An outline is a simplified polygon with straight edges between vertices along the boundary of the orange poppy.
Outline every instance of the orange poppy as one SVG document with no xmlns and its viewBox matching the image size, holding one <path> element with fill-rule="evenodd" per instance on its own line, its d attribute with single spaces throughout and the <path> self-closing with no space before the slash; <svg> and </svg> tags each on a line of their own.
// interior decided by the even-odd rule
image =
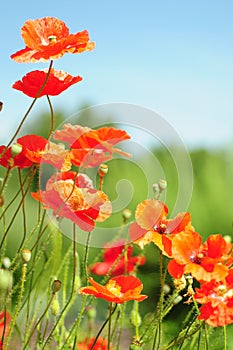
<svg viewBox="0 0 233 350">
<path fill-rule="evenodd" d="M 138 245 L 143 249 L 144 245 L 146 245 L 152 242 L 159 247 L 163 254 L 167 256 L 171 256 L 171 249 L 172 239 L 174 235 L 183 231 L 188 230 L 192 230 L 193 228 L 191 225 L 191 215 L 188 213 L 181 213 L 177 215 L 174 219 L 167 219 L 168 209 L 166 205 L 162 202 L 158 200 L 154 199 L 143 200 L 136 208 L 135 216 L 136 222 L 131 224 L 129 233 L 131 238 L 134 243 Z"/>
<path fill-rule="evenodd" d="M 95 338 L 85 338 L 82 342 L 78 342 L 77 345 L 78 350 L 91 350 L 89 349 L 96 350 L 108 350 L 108 341 L 105 339 L 101 337 L 100 336 L 97 340 L 97 341 L 93 348 L 92 346 L 95 340 Z M 110 345 L 110 349 L 112 349 L 112 345 Z"/>
<path fill-rule="evenodd" d="M 38 96 L 38 93 L 45 81 L 48 70 L 47 69 L 43 70 L 38 70 L 32 71 L 28 73 L 20 80 L 15 82 L 12 86 L 12 88 L 16 89 L 21 91 L 28 96 L 33 98 L 37 97 L 41 97 L 45 95 L 57 96 L 72 85 L 77 83 L 81 81 L 83 77 L 77 76 L 72 76 L 64 71 L 52 69 L 51 70 L 46 84 Z"/>
<path fill-rule="evenodd" d="M 103 262 L 97 262 L 90 266 L 90 271 L 95 274 L 103 276 L 108 274 L 111 269 L 111 276 L 115 276 L 127 273 L 133 272 L 137 266 L 145 264 L 145 256 L 132 256 L 133 252 L 133 247 L 129 246 L 125 252 L 125 254 L 122 254 L 125 249 L 125 240 L 120 240 L 117 242 L 115 242 L 110 245 L 106 245 L 104 248 Z M 120 254 L 122 256 L 119 258 Z"/>
<path fill-rule="evenodd" d="M 51 60 L 60 58 L 66 53 L 81 53 L 85 51 L 89 51 L 94 49 L 95 45 L 94 43 L 89 41 L 89 33 L 85 30 L 71 35 L 68 28 L 64 22 L 54 17 L 45 17 L 39 19 L 26 21 L 21 29 L 21 33 L 26 46 L 25 48 L 11 55 L 11 58 L 17 62 L 22 63 L 34 62 Z"/>
<path fill-rule="evenodd" d="M 95 190 L 93 187 L 92 182 L 86 174 L 77 174 L 74 172 L 63 172 L 52 176 L 47 182 L 45 191 L 39 191 L 35 193 L 32 193 L 32 197 L 42 203 L 45 209 L 52 209 L 55 216 L 60 217 L 64 217 L 72 221 L 76 224 L 83 230 L 89 232 L 94 228 L 96 222 L 101 222 L 107 219 L 111 214 L 111 204 L 107 196 L 104 192 Z"/>
<path fill-rule="evenodd" d="M 225 279 L 221 281 L 217 281 L 213 280 L 209 282 L 202 284 L 199 289 L 198 287 L 194 296 L 194 299 L 199 303 L 204 305 L 200 307 L 200 314 L 198 318 L 204 320 L 211 326 L 215 327 L 220 326 L 224 326 L 233 323 L 233 270 L 231 269 Z"/>
<path fill-rule="evenodd" d="M 111 278 L 105 286 L 103 286 L 96 282 L 90 276 L 89 281 L 91 286 L 84 287 L 79 290 L 79 294 L 93 295 L 97 298 L 101 298 L 109 302 L 113 302 L 119 304 L 132 300 L 142 301 L 148 297 L 146 295 L 140 294 L 142 290 L 143 286 L 140 280 L 133 276 L 126 276 L 122 275 Z"/>
<path fill-rule="evenodd" d="M 170 261 L 168 265 L 168 270 L 171 276 L 175 278 L 181 278 L 183 274 L 191 274 L 194 278 L 200 282 L 205 281 L 209 281 L 214 278 L 217 281 L 222 280 L 228 273 L 228 266 L 232 261 L 232 257 L 228 254 L 232 248 L 232 245 L 226 242 L 220 234 L 211 235 L 203 245 L 202 242 L 202 237 L 196 232 L 191 231 L 187 232 L 182 232 L 178 235 L 175 235 L 172 241 L 172 254 L 173 260 Z"/>
<path fill-rule="evenodd" d="M 74 141 L 72 145 L 70 145 L 71 149 L 71 159 L 73 164 L 77 166 L 85 167 L 95 167 L 111 159 L 113 153 L 117 153 L 127 157 L 131 156 L 129 154 L 119 149 L 112 147 L 115 145 L 125 140 L 130 139 L 130 136 L 123 130 L 118 129 L 111 127 L 103 127 L 96 130 L 91 130 L 84 133 Z"/>
<path fill-rule="evenodd" d="M 69 146 L 71 146 L 74 142 L 76 140 L 85 133 L 89 132 L 91 129 L 91 128 L 78 125 L 73 125 L 69 123 L 63 125 L 63 129 L 60 130 L 56 130 L 53 135 L 53 139 L 56 140 L 62 141 L 68 143 Z"/>
</svg>

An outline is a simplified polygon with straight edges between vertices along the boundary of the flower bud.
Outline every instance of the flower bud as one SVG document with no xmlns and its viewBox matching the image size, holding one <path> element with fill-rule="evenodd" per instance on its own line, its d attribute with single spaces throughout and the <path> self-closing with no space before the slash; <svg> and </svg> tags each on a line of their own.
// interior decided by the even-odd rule
<svg viewBox="0 0 233 350">
<path fill-rule="evenodd" d="M 31 251 L 28 249 L 24 249 L 23 251 L 22 249 L 21 255 L 23 262 L 27 264 L 30 260 L 31 258 Z"/>
<path fill-rule="evenodd" d="M 98 169 L 98 173 L 100 177 L 101 177 L 105 176 L 108 172 L 108 165 L 106 164 L 102 164 L 104 163 L 100 164 L 99 168 Z"/>
<path fill-rule="evenodd" d="M 158 184 L 160 191 L 162 191 L 166 189 L 167 187 L 167 181 L 162 179 L 160 179 L 158 183 Z"/>
<path fill-rule="evenodd" d="M 0 290 L 7 291 L 11 289 L 12 285 L 12 276 L 10 272 L 8 270 L 0 269 Z"/>
<path fill-rule="evenodd" d="M 175 305 L 176 305 L 181 302 L 183 298 L 182 297 L 181 295 L 178 295 L 174 298 L 173 303 Z"/>
<path fill-rule="evenodd" d="M 170 293 L 171 289 L 171 288 L 168 284 L 164 284 L 163 289 L 164 294 L 166 295 Z"/>
<path fill-rule="evenodd" d="M 21 144 L 16 143 L 12 145 L 11 149 L 11 153 L 13 157 L 14 157 L 20 154 L 21 153 L 23 148 Z"/>
<path fill-rule="evenodd" d="M 232 241 L 232 237 L 229 235 L 224 235 L 223 239 L 224 237 L 224 239 L 227 243 L 231 243 Z"/>
<path fill-rule="evenodd" d="M 139 327 L 141 325 L 141 321 L 142 323 L 141 317 L 138 311 L 134 309 L 133 309 L 130 316 L 130 320 L 131 324 L 135 327 Z"/>
<path fill-rule="evenodd" d="M 2 263 L 2 264 L 5 269 L 9 269 L 11 262 L 9 258 L 8 257 L 4 257 Z"/>
<path fill-rule="evenodd" d="M 62 282 L 58 280 L 54 280 L 52 284 L 52 293 L 54 294 L 60 290 L 62 283 Z"/>
<path fill-rule="evenodd" d="M 127 209 L 125 209 L 122 214 L 124 220 L 126 220 L 130 219 L 130 218 L 132 214 L 131 210 Z"/>
</svg>

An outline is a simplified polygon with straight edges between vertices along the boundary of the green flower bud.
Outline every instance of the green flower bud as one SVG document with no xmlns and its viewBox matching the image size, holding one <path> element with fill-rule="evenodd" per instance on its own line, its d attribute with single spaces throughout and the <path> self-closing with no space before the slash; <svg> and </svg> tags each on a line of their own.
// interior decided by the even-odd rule
<svg viewBox="0 0 233 350">
<path fill-rule="evenodd" d="M 2 263 L 2 264 L 5 269 L 9 269 L 11 262 L 9 258 L 8 257 L 4 257 Z"/>
<path fill-rule="evenodd" d="M 138 313 L 139 312 L 133 309 L 130 316 L 130 320 L 131 324 L 135 327 L 139 327 L 141 324 L 142 320 L 140 314 Z"/>
<path fill-rule="evenodd" d="M 232 237 L 230 235 L 226 235 L 223 237 L 224 239 L 227 243 L 231 243 L 232 241 Z"/>
<path fill-rule="evenodd" d="M 28 249 L 24 249 L 23 251 L 22 249 L 21 255 L 23 262 L 26 264 L 30 261 L 31 257 L 31 251 Z"/>
<path fill-rule="evenodd" d="M 179 295 L 175 297 L 173 301 L 173 304 L 176 305 L 181 302 L 183 298 L 181 297 L 183 296 Z"/>
<path fill-rule="evenodd" d="M 14 157 L 20 154 L 21 153 L 23 148 L 21 144 L 16 143 L 12 145 L 11 150 L 12 156 Z"/>
<path fill-rule="evenodd" d="M 132 214 L 131 210 L 127 209 L 125 209 L 122 214 L 124 220 L 126 220 L 131 219 L 129 218 L 133 215 Z"/>
<path fill-rule="evenodd" d="M 167 187 L 167 181 L 162 179 L 160 179 L 158 183 L 159 189 L 160 187 L 160 191 L 162 191 L 166 189 Z"/>
<path fill-rule="evenodd" d="M 12 285 L 12 276 L 10 272 L 8 270 L 0 269 L 0 290 L 7 291 L 11 289 Z"/>
</svg>

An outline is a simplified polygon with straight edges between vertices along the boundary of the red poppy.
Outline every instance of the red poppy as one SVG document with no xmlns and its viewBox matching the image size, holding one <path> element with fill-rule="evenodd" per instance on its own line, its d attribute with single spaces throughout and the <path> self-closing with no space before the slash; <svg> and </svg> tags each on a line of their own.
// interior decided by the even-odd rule
<svg viewBox="0 0 233 350">
<path fill-rule="evenodd" d="M 108 341 L 101 337 L 98 338 L 96 343 L 92 349 L 92 346 L 95 340 L 95 336 L 94 338 L 85 338 L 82 342 L 78 342 L 77 345 L 78 350 L 91 350 L 89 349 L 96 350 L 108 350 Z M 112 345 L 110 345 L 110 349 L 112 349 Z"/>
<path fill-rule="evenodd" d="M 205 281 L 209 281 L 214 278 L 217 281 L 222 280 L 228 273 L 228 265 L 232 262 L 232 258 L 228 254 L 232 248 L 232 245 L 226 242 L 220 234 L 211 235 L 203 245 L 202 242 L 202 237 L 196 232 L 190 231 L 188 232 L 182 232 L 174 237 L 172 241 L 172 256 L 174 260 L 171 260 L 168 265 L 168 270 L 172 277 L 177 278 L 181 278 L 183 274 L 187 274 L 189 273 L 200 282 Z"/>
<path fill-rule="evenodd" d="M 43 153 L 48 141 L 42 137 L 33 134 L 31 135 L 27 135 L 20 137 L 22 138 L 17 139 L 16 144 L 19 145 L 19 154 L 12 156 L 12 147 L 8 148 L 7 150 L 5 146 L 0 146 L 0 153 L 2 156 L 0 159 L 0 164 L 5 167 L 15 167 L 24 168 L 32 166 L 34 164 L 40 163 Z"/>
<path fill-rule="evenodd" d="M 95 221 L 101 222 L 107 219 L 111 214 L 111 205 L 108 198 L 104 192 L 95 190 L 93 187 L 92 182 L 86 174 L 77 174 L 74 172 L 64 172 L 52 176 L 47 182 L 45 191 L 39 191 L 35 193 L 32 193 L 32 197 L 42 203 L 45 209 L 53 209 L 53 215 L 60 217 L 64 217 L 72 221 L 76 224 L 83 230 L 89 232 L 95 227 Z"/>
<path fill-rule="evenodd" d="M 71 169 L 72 163 L 71 165 L 71 160 L 70 151 L 64 148 L 62 144 L 56 144 L 52 142 L 49 141 L 46 146 L 44 150 L 43 156 L 41 160 L 41 163 L 51 164 L 53 166 L 63 172 L 64 171 L 68 171 Z"/>
<path fill-rule="evenodd" d="M 124 152 L 119 149 L 112 147 L 115 145 L 125 140 L 130 139 L 130 136 L 123 130 L 118 129 L 111 127 L 103 127 L 96 130 L 91 130 L 83 134 L 75 141 L 70 145 L 71 149 L 71 159 L 73 164 L 77 166 L 88 167 L 94 167 L 111 159 L 113 153 L 117 153 L 128 157 L 130 156 L 128 153 Z"/>
<path fill-rule="evenodd" d="M 158 200 L 154 199 L 143 200 L 136 208 L 135 216 L 136 222 L 130 225 L 130 237 L 134 243 L 139 245 L 142 249 L 146 244 L 148 244 L 152 242 L 160 248 L 164 255 L 171 256 L 171 244 L 173 236 L 176 234 L 186 230 L 192 230 L 193 228 L 191 225 L 191 215 L 188 213 L 181 213 L 177 215 L 174 219 L 167 219 L 168 209 L 166 205 L 162 202 Z"/>
<path fill-rule="evenodd" d="M 103 275 L 101 276 L 107 275 L 111 270 L 111 276 L 115 276 L 127 273 L 133 272 L 137 266 L 145 264 L 145 256 L 132 256 L 133 251 L 133 247 L 131 246 L 128 247 L 124 254 L 122 253 L 125 249 L 125 241 L 120 239 L 120 241 L 112 243 L 112 245 L 105 247 L 103 259 L 103 262 L 97 262 L 93 264 L 90 268 L 91 272 L 97 275 Z"/>
<path fill-rule="evenodd" d="M 0 350 L 3 350 L 3 342 L 2 340 L 6 338 L 8 336 L 9 330 L 9 325 L 11 318 L 9 313 L 7 312 L 2 311 L 1 313 L 0 311 Z"/>
<path fill-rule="evenodd" d="M 224 326 L 233 323 L 233 270 L 231 269 L 225 279 L 221 281 L 217 281 L 213 280 L 209 282 L 202 284 L 200 288 L 196 290 L 194 297 L 198 303 L 203 304 L 200 309 L 200 313 L 199 318 L 204 320 L 211 326 L 215 327 L 220 326 Z"/>
<path fill-rule="evenodd" d="M 79 53 L 92 50 L 95 46 L 95 43 L 89 41 L 89 35 L 86 30 L 74 34 L 70 34 L 68 29 L 64 22 L 54 17 L 45 17 L 39 19 L 26 21 L 21 29 L 21 33 L 26 46 L 25 48 L 11 55 L 11 58 L 17 62 L 22 63 L 45 61 L 62 57 L 66 53 Z"/>
<path fill-rule="evenodd" d="M 83 77 L 77 76 L 74 77 L 64 71 L 52 69 L 51 70 L 46 84 L 38 96 L 38 93 L 43 85 L 45 81 L 48 71 L 47 69 L 43 70 L 38 70 L 32 71 L 28 73 L 20 80 L 15 82 L 12 87 L 16 89 L 21 91 L 28 96 L 33 98 L 37 97 L 41 97 L 45 95 L 49 95 L 54 96 L 58 95 L 68 88 L 72 85 L 77 83 L 81 81 Z"/>
<path fill-rule="evenodd" d="M 143 301 L 148 296 L 140 294 L 142 290 L 143 286 L 140 280 L 133 276 L 126 276 L 122 275 L 120 276 L 116 276 L 109 280 L 107 284 L 103 286 L 96 282 L 90 276 L 89 281 L 91 286 L 84 287 L 79 290 L 80 295 L 81 294 L 93 295 L 97 298 L 102 298 L 109 302 L 113 302 L 119 304 L 132 300 Z"/>
</svg>

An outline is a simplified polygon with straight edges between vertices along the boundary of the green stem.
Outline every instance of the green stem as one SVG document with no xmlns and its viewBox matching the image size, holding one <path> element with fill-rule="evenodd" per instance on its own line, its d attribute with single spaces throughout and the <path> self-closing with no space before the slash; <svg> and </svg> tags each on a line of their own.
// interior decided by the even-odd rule
<svg viewBox="0 0 233 350">
<path fill-rule="evenodd" d="M 224 340 L 224 350 L 227 350 L 227 336 L 226 327 L 224 324 L 223 328 Z"/>
<path fill-rule="evenodd" d="M 54 127 L 54 113 L 51 101 L 48 95 L 46 95 L 50 109 L 51 115 L 51 121 L 50 130 L 47 138 L 49 139 L 53 131 Z"/>
<path fill-rule="evenodd" d="M 106 325 L 109 321 L 110 317 L 111 318 L 115 311 L 117 307 L 117 303 L 111 313 L 111 316 L 109 313 L 109 316 L 105 321 L 98 332 L 96 337 L 90 349 L 91 350 L 93 350 L 95 345 L 96 344 L 99 337 Z"/>
<path fill-rule="evenodd" d="M 25 203 L 25 196 L 24 191 L 22 178 L 21 173 L 21 171 L 18 167 L 18 170 L 19 182 L 22 195 L 22 207 L 23 223 L 23 237 L 18 250 L 20 251 L 23 245 L 26 238 L 27 227 L 26 226 L 26 220 Z"/>
<path fill-rule="evenodd" d="M 111 318 L 112 314 L 112 302 L 110 302 L 109 305 L 109 316 L 108 331 L 108 348 L 106 349 L 110 350 L 111 340 L 111 324 L 112 316 Z"/>
</svg>

